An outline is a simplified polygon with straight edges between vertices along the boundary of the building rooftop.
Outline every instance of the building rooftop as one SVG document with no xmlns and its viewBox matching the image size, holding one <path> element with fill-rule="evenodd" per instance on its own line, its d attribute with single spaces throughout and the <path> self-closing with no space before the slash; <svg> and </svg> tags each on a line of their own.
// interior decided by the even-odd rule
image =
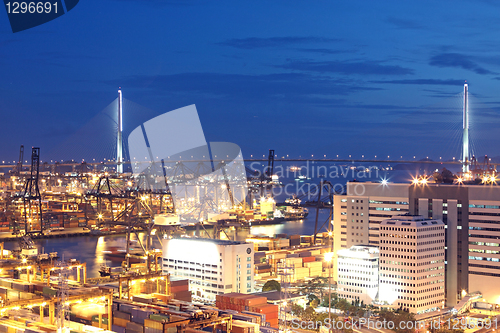
<svg viewBox="0 0 500 333">
<path fill-rule="evenodd" d="M 361 258 L 359 259 L 368 258 L 372 258 L 377 257 L 379 253 L 379 249 L 377 246 L 367 245 L 355 245 L 347 249 L 342 249 L 337 251 L 337 256 L 342 257 Z"/>
<path fill-rule="evenodd" d="M 398 215 L 386 220 L 382 221 L 381 225 L 387 225 L 410 226 L 420 226 L 441 225 L 445 225 L 441 220 L 431 219 L 427 219 L 420 215 L 412 215 L 408 213 L 406 214 Z"/>
</svg>

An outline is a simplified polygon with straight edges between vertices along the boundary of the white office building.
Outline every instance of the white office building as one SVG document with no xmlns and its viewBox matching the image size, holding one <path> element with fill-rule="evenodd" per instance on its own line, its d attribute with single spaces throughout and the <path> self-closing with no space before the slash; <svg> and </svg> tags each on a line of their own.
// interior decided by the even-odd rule
<svg viewBox="0 0 500 333">
<path fill-rule="evenodd" d="M 190 289 L 195 297 L 208 300 L 215 300 L 216 295 L 230 292 L 249 293 L 253 292 L 254 278 L 254 267 L 253 262 L 254 252 L 252 244 L 242 242 L 197 238 L 180 238 L 178 239 L 168 239 L 163 241 L 163 274 L 169 273 L 175 277 L 189 278 L 190 284 Z"/>
<path fill-rule="evenodd" d="M 396 308 L 402 308 L 414 313 L 420 313 L 436 310 L 443 307 L 445 302 L 445 225 L 441 220 L 425 219 L 421 216 L 409 215 L 400 215 L 384 221 L 380 225 L 380 271 L 379 302 L 389 304 Z"/>
<path fill-rule="evenodd" d="M 337 251 L 337 259 L 338 279 L 337 290 L 338 296 L 352 302 L 357 301 L 366 304 L 370 304 L 378 297 L 379 283 L 379 247 L 363 245 L 357 245 L 350 248 Z"/>
<path fill-rule="evenodd" d="M 365 244 L 378 246 L 379 242 L 379 226 L 382 221 L 397 215 L 403 214 L 409 212 L 409 207 L 408 192 L 409 184 L 386 183 L 374 182 L 347 182 L 347 195 L 334 195 L 334 248 L 335 252 L 343 248 L 349 248 L 354 245 L 360 245 Z"/>
<path fill-rule="evenodd" d="M 455 306 L 462 296 L 470 292 L 481 292 L 486 301 L 500 304 L 500 226 L 500 191 L 500 187 L 495 182 L 479 185 L 419 183 L 413 184 L 409 183 L 363 182 L 347 182 L 347 195 L 334 195 L 334 252 L 359 244 L 379 245 L 380 239 L 379 235 L 381 221 L 406 212 L 424 217 L 443 221 L 446 229 L 445 248 L 446 268 L 446 306 Z M 334 267 L 334 275 L 339 270 Z"/>
</svg>

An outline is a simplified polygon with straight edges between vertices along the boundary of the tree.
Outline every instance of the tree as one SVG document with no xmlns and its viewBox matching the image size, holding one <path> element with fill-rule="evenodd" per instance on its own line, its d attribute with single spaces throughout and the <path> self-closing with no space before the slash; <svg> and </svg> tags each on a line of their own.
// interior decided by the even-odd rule
<svg viewBox="0 0 500 333">
<path fill-rule="evenodd" d="M 277 292 L 281 291 L 281 287 L 280 283 L 276 280 L 268 280 L 264 285 L 262 289 L 263 292 L 268 291 L 276 290 Z"/>
<path fill-rule="evenodd" d="M 308 306 L 303 313 L 302 319 L 305 321 L 315 321 L 317 313 L 313 307 L 309 306 Z"/>
<path fill-rule="evenodd" d="M 348 311 L 351 305 L 348 301 L 342 298 L 340 299 L 339 299 L 336 305 L 336 308 L 344 312 Z"/>
<path fill-rule="evenodd" d="M 398 309 L 397 312 L 393 312 L 383 309 L 380 313 L 380 319 L 385 321 L 394 323 L 394 327 L 393 331 L 397 333 L 414 333 L 416 329 L 412 328 L 407 328 L 403 329 L 400 327 L 408 327 L 407 323 L 411 322 L 415 322 L 414 314 L 401 310 L 403 309 Z M 401 321 L 405 323 L 405 325 L 400 325 Z"/>
<path fill-rule="evenodd" d="M 437 171 L 435 172 L 434 172 L 432 176 L 436 184 L 437 183 L 441 183 L 443 182 L 443 178 L 441 173 Z"/>
<path fill-rule="evenodd" d="M 319 303 L 317 298 L 315 299 L 314 299 L 310 302 L 310 306 L 313 308 L 314 308 L 318 307 Z"/>
<path fill-rule="evenodd" d="M 446 183 L 452 184 L 454 180 L 456 177 L 451 171 L 445 168 L 443 168 L 441 173 L 443 182 Z"/>
<path fill-rule="evenodd" d="M 443 168 L 440 173 L 439 171 L 434 172 L 432 176 L 435 182 L 438 183 L 445 183 L 452 184 L 456 177 L 451 171 L 445 168 Z"/>
<path fill-rule="evenodd" d="M 310 304 L 314 301 L 316 301 L 319 305 L 319 299 L 316 295 L 312 294 L 308 294 L 310 295 L 307 295 L 308 300 L 308 304 Z"/>
<path fill-rule="evenodd" d="M 327 278 L 323 277 L 315 277 L 307 282 L 306 284 L 301 287 L 302 291 L 302 293 L 307 295 L 314 294 L 320 297 L 318 298 L 323 300 L 324 290 L 327 285 Z"/>
<path fill-rule="evenodd" d="M 302 318 L 304 313 L 304 310 L 301 306 L 294 303 L 292 303 L 291 307 L 291 311 L 292 315 L 296 316 L 300 318 Z"/>
</svg>

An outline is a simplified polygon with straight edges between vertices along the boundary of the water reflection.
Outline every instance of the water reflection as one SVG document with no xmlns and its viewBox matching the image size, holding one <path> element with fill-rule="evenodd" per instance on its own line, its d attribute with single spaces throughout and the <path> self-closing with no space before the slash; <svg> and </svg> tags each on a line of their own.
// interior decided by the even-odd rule
<svg viewBox="0 0 500 333">
<path fill-rule="evenodd" d="M 87 264 L 87 277 L 99 277 L 99 269 L 102 264 L 106 263 L 110 266 L 119 266 L 122 261 L 112 261 L 106 258 L 106 251 L 117 248 L 124 250 L 126 245 L 126 235 L 112 235 L 114 236 L 60 238 L 41 240 L 35 240 L 39 253 L 58 252 L 61 259 L 76 259 Z M 237 230 L 227 230 L 226 232 L 229 239 L 243 241 L 250 235 L 254 235 L 273 236 L 277 234 L 306 234 L 310 235 L 314 233 L 315 210 L 311 208 L 309 216 L 306 219 L 298 221 L 292 221 L 277 225 L 253 226 L 249 229 Z M 319 227 L 328 217 L 328 210 L 321 210 L 318 221 Z M 10 250 L 19 248 L 18 242 L 7 242 L 4 247 Z M 152 246 L 155 248 L 161 248 L 160 242 L 155 235 L 152 239 Z M 144 233 L 138 233 L 139 239 L 145 247 L 146 237 Z M 136 234 L 131 234 L 131 242 L 138 242 Z M 189 231 L 188 235 L 194 236 L 195 231 Z M 205 232 L 201 229 L 200 234 L 204 235 Z"/>
</svg>

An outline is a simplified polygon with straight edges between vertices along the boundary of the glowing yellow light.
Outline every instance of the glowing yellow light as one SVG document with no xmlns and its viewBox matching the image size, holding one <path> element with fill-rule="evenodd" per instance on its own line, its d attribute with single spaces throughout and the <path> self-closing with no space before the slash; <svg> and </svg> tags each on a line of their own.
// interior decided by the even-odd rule
<svg viewBox="0 0 500 333">
<path fill-rule="evenodd" d="M 329 231 L 331 232 L 328 232 L 328 236 L 331 237 L 333 236 L 333 232 Z"/>
<path fill-rule="evenodd" d="M 103 214 L 98 214 L 98 218 L 101 219 L 103 218 Z"/>
<path fill-rule="evenodd" d="M 334 254 L 333 252 L 328 252 L 324 254 L 324 258 L 326 262 L 331 262 L 333 260 Z"/>
<path fill-rule="evenodd" d="M 413 178 L 412 180 L 412 184 L 418 184 L 418 182 L 419 182 L 417 178 Z"/>
</svg>

